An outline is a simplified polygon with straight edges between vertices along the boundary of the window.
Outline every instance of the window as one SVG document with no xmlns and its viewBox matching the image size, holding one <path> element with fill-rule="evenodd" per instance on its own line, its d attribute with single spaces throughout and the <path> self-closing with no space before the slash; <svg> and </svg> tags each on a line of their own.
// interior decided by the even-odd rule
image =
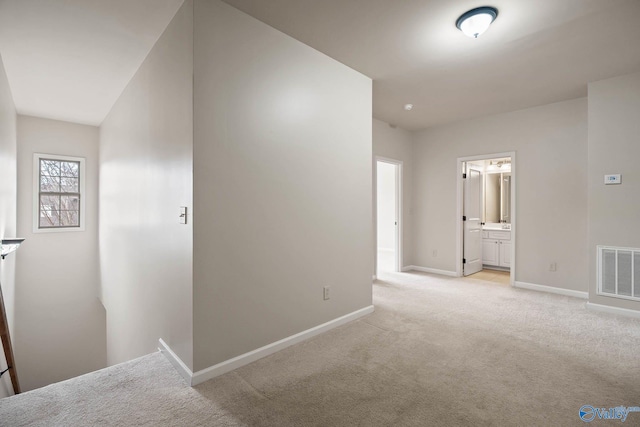
<svg viewBox="0 0 640 427">
<path fill-rule="evenodd" d="M 84 159 L 73 157 L 42 154 L 34 154 L 34 232 L 59 231 L 84 231 Z"/>
</svg>

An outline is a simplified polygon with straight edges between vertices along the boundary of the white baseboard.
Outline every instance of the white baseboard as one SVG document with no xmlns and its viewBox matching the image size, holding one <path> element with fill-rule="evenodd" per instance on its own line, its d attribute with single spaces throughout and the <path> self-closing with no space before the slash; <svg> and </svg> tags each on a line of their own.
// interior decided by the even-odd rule
<svg viewBox="0 0 640 427">
<path fill-rule="evenodd" d="M 452 271 L 442 270 L 411 265 L 410 266 L 406 266 L 402 268 L 402 271 L 417 271 L 448 276 L 453 277 L 457 277 L 457 273 Z"/>
<path fill-rule="evenodd" d="M 588 292 L 586 292 L 571 290 L 556 287 L 548 286 L 516 281 L 514 285 L 515 287 L 525 289 L 543 292 L 551 293 L 584 299 L 588 299 Z"/>
<path fill-rule="evenodd" d="M 159 341 L 159 345 L 158 349 L 160 350 L 189 385 L 191 385 L 193 374 L 189 368 L 172 350 L 160 337 Z"/>
<path fill-rule="evenodd" d="M 585 307 L 589 310 L 603 312 L 612 314 L 621 315 L 629 317 L 640 318 L 640 311 L 610 306 L 598 304 L 587 302 Z"/>
<path fill-rule="evenodd" d="M 183 377 L 189 385 L 194 386 L 243 366 L 279 351 L 342 325 L 348 323 L 373 312 L 375 307 L 372 305 L 333 320 L 270 344 L 220 363 L 215 365 L 193 373 L 168 346 L 162 339 L 159 340 L 161 348 L 160 349 Z"/>
</svg>

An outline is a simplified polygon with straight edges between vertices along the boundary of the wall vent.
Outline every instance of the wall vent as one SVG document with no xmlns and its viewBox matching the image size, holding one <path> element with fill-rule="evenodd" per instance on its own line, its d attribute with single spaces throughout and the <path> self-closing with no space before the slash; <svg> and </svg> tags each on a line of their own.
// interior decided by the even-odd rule
<svg viewBox="0 0 640 427">
<path fill-rule="evenodd" d="M 597 256 L 598 294 L 625 299 L 640 301 L 640 249 L 603 246 L 597 246 Z"/>
</svg>

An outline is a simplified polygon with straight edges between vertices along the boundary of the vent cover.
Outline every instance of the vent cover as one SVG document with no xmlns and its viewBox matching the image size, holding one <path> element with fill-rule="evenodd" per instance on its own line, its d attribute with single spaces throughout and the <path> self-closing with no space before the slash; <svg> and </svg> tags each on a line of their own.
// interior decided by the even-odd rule
<svg viewBox="0 0 640 427">
<path fill-rule="evenodd" d="M 598 275 L 598 294 L 620 298 L 640 301 L 640 249 L 623 248 L 617 247 L 597 246 L 598 259 L 597 263 Z"/>
</svg>

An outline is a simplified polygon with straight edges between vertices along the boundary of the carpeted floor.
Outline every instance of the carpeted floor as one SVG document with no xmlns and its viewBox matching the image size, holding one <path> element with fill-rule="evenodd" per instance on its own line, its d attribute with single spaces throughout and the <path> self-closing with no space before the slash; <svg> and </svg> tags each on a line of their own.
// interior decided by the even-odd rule
<svg viewBox="0 0 640 427">
<path fill-rule="evenodd" d="M 0 426 L 82 426 L 105 425 L 124 426 L 429 426 L 485 425 L 560 426 L 583 425 L 577 411 L 585 404 L 601 407 L 640 406 L 640 320 L 586 311 L 583 300 L 517 289 L 473 278 L 458 279 L 418 273 L 384 274 L 373 286 L 376 310 L 373 314 L 193 388 L 189 388 L 160 353 L 0 401 Z M 624 425 L 640 425 L 640 413 L 631 413 Z M 618 423 L 594 420 L 595 425 Z"/>
</svg>

